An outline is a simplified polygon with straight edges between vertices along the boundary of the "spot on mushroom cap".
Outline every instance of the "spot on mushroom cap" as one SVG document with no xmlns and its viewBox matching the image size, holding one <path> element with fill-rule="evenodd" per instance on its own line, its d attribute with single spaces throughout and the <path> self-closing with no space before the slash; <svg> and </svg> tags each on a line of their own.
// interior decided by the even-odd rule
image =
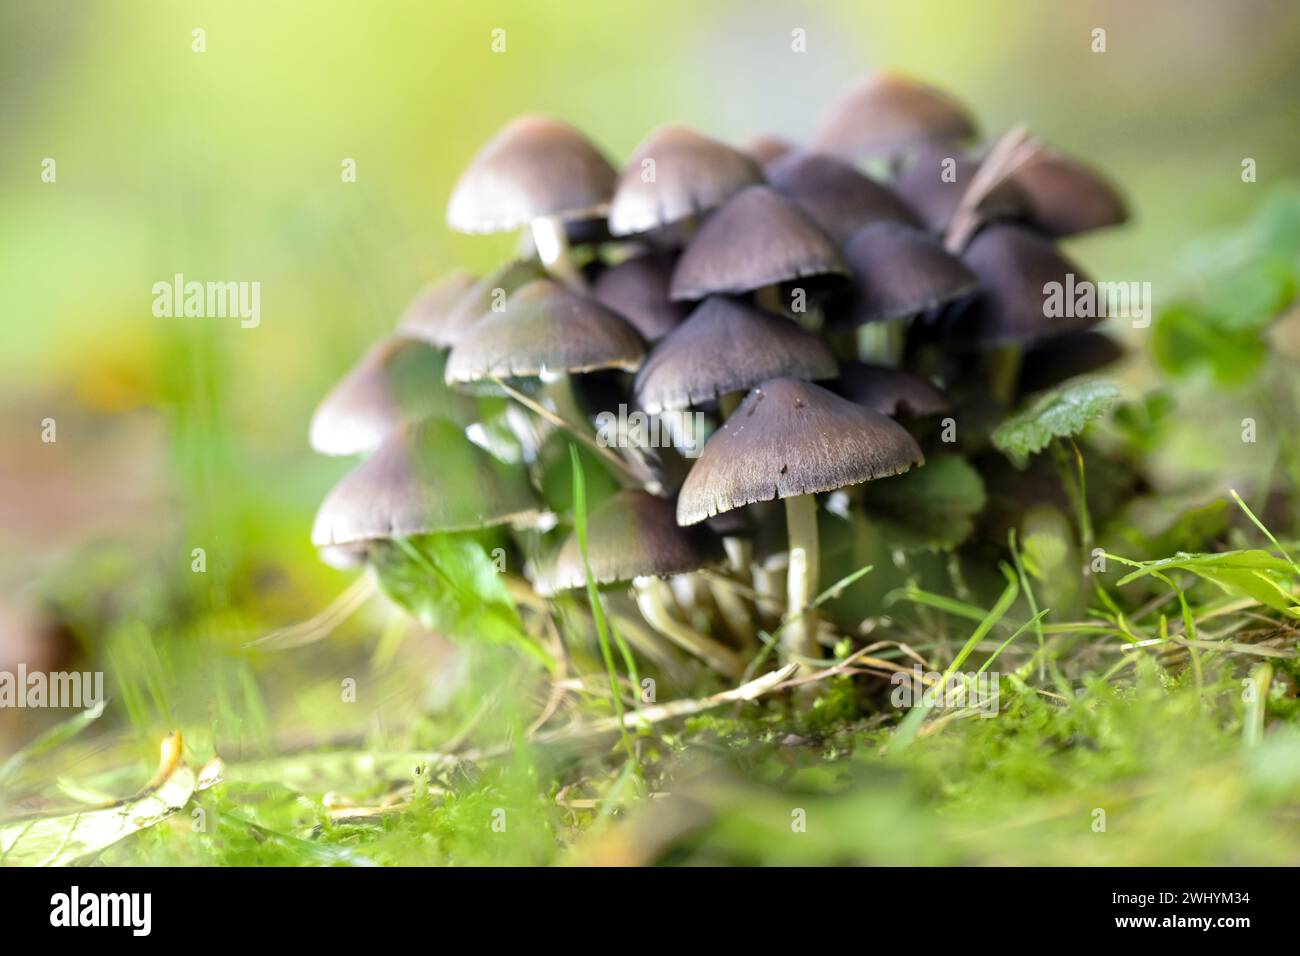
<svg viewBox="0 0 1300 956">
<path fill-rule="evenodd" d="M 697 300 L 712 294 L 742 294 L 770 285 L 809 276 L 832 274 L 844 275 L 848 271 L 833 240 L 794 202 L 766 186 L 757 185 L 742 189 L 704 221 L 679 258 L 672 279 L 670 294 L 674 300 Z"/>
<path fill-rule="evenodd" d="M 949 95 L 933 87 L 893 72 L 881 72 L 867 77 L 854 86 L 832 107 L 815 141 L 816 148 L 853 160 L 874 156 L 889 156 L 931 143 L 965 139 L 975 134 L 975 127 L 966 109 Z"/>
<path fill-rule="evenodd" d="M 762 182 L 762 171 L 751 158 L 727 145 L 681 125 L 671 124 L 654 130 L 634 152 L 620 176 L 609 211 L 610 232 L 616 236 L 645 232 L 715 208 L 744 186 Z M 647 180 L 644 168 L 648 160 L 653 162 L 654 177 Z"/>
<path fill-rule="evenodd" d="M 614 495 L 592 510 L 587 523 L 588 560 L 594 580 L 600 585 L 627 581 L 643 575 L 664 576 L 690 572 L 720 562 L 723 556 L 720 541 L 703 528 L 685 528 L 677 525 L 673 503 L 639 490 L 625 490 Z M 575 532 L 562 544 L 547 582 L 548 590 L 564 590 L 585 587 L 586 577 Z"/>
<path fill-rule="evenodd" d="M 843 242 L 865 225 L 884 220 L 900 222 L 920 227 L 921 221 L 905 202 L 888 187 L 873 180 L 848 163 L 831 155 L 809 151 L 799 151 L 784 155 L 769 165 L 765 171 L 773 188 L 792 199 L 837 242 Z"/>
<path fill-rule="evenodd" d="M 444 384 L 445 351 L 418 340 L 393 335 L 377 343 L 363 358 L 321 401 L 312 418 L 309 435 L 310 444 L 318 452 L 330 455 L 348 455 L 374 451 L 391 431 L 403 423 L 435 415 L 463 422 L 471 421 L 475 413 L 474 403 L 463 396 L 451 393 Z"/>
<path fill-rule="evenodd" d="M 849 309 L 852 320 L 861 323 L 894 319 L 916 314 L 975 292 L 979 283 L 976 276 L 957 258 L 946 251 L 936 238 L 902 223 L 880 222 L 868 226 L 856 233 L 845 245 L 844 254 L 853 275 L 853 296 Z"/>
<path fill-rule="evenodd" d="M 472 160 L 453 189 L 446 218 L 450 228 L 469 233 L 507 232 L 540 217 L 554 216 L 564 219 L 585 219 L 603 214 L 611 198 L 617 174 L 611 164 L 589 139 L 571 125 L 547 116 L 523 116 L 510 121 Z"/>
<path fill-rule="evenodd" d="M 702 404 L 729 393 L 744 391 L 772 378 L 826 379 L 835 377 L 838 366 L 830 349 L 819 339 L 785 317 L 773 315 L 743 303 L 715 296 L 701 303 L 684 322 L 666 336 L 648 356 L 636 378 L 634 392 L 639 406 L 652 414 Z"/>
<path fill-rule="evenodd" d="M 522 471 L 506 467 L 470 441 L 457 424 L 432 418 L 401 425 L 386 438 L 374 455 L 359 464 L 330 491 L 317 512 L 311 542 L 320 549 L 429 533 L 466 531 L 506 523 L 535 522 L 540 513 Z"/>
<path fill-rule="evenodd" d="M 770 381 L 752 391 L 718 431 L 712 436 L 684 482 L 678 500 L 677 521 L 688 526 L 746 504 L 834 490 L 878 478 L 899 474 L 924 461 L 922 452 L 910 434 L 890 418 L 853 403 L 811 383 L 786 378 Z"/>
<path fill-rule="evenodd" d="M 449 384 L 478 382 L 491 378 L 535 377 L 553 373 L 577 373 L 609 368 L 636 371 L 646 351 L 643 339 L 627 321 L 592 298 L 576 293 L 549 279 L 537 279 L 521 287 L 506 301 L 504 311 L 484 314 L 459 340 L 448 357 L 446 379 Z"/>
</svg>

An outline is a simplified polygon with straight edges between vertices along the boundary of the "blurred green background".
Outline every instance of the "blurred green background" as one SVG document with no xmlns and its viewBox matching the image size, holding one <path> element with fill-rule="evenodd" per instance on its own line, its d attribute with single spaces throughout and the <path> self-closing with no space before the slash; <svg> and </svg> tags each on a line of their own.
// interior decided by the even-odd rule
<svg viewBox="0 0 1300 956">
<path fill-rule="evenodd" d="M 9 610 L 53 595 L 76 618 L 83 641 L 109 640 L 97 622 L 135 623 L 161 640 L 184 607 L 203 607 L 212 640 L 225 646 L 318 610 L 348 579 L 318 564 L 307 537 L 316 503 L 349 463 L 310 454 L 305 437 L 312 407 L 426 280 L 458 264 L 481 270 L 506 253 L 511 239 L 455 236 L 442 225 L 447 194 L 465 161 L 509 116 L 530 110 L 571 119 L 619 160 L 657 123 L 680 120 L 737 142 L 761 131 L 806 138 L 831 98 L 865 70 L 892 66 L 954 91 L 976 111 L 991 136 L 1017 121 L 1107 170 L 1129 191 L 1137 216 L 1131 227 L 1082 239 L 1071 250 L 1101 278 L 1152 281 L 1157 299 L 1196 282 L 1174 266 L 1186 240 L 1241 221 L 1276 184 L 1300 174 L 1300 5 L 1278 2 L 1029 2 L 789 3 L 737 0 L 486 2 L 260 2 L 7 0 L 0 9 L 0 291 L 0 594 Z M 154 318 L 151 286 L 180 272 L 190 279 L 261 282 L 261 327 L 243 330 L 236 319 Z M 168 725 L 167 661 L 159 659 L 153 695 L 159 728 Z M 190 574 L 192 548 L 207 550 L 207 574 Z M 118 684 L 150 667 L 118 659 Z M 1242 158 L 1257 160 L 1259 183 L 1241 182 Z M 57 443 L 39 441 L 44 418 L 58 422 Z M 807 53 L 791 52 L 791 30 L 806 30 Z M 1106 29 L 1107 52 L 1092 53 L 1092 29 Z M 506 53 L 491 52 L 493 29 L 506 30 Z M 57 182 L 42 182 L 43 159 L 57 161 Z M 356 160 L 357 182 L 342 182 L 342 162 Z M 192 51 L 194 29 L 205 30 L 206 53 Z M 134 710 L 147 711 L 150 694 L 139 690 Z"/>
</svg>

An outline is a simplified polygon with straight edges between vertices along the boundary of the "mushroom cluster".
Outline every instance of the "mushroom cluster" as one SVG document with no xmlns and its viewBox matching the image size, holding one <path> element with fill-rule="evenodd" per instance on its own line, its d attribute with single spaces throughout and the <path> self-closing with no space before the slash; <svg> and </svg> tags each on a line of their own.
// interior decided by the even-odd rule
<svg viewBox="0 0 1300 956">
<path fill-rule="evenodd" d="M 590 576 L 647 656 L 691 655 L 731 680 L 745 674 L 765 638 L 786 658 L 813 667 L 837 634 L 819 607 L 819 521 L 833 492 L 851 509 L 855 486 L 916 470 L 956 432 L 961 455 L 979 452 L 986 423 L 1028 393 L 1114 360 L 1119 348 L 1093 328 L 1096 316 L 1059 317 L 1043 307 L 1047 283 L 1084 280 L 1054 240 L 1123 222 L 1126 206 L 1115 188 L 1092 168 L 1015 128 L 981 149 L 969 112 L 942 91 L 893 73 L 869 76 L 832 108 L 818 136 L 806 147 L 769 135 L 737 148 L 676 123 L 653 130 L 619 171 L 583 133 L 558 119 L 530 116 L 512 120 L 473 158 L 451 194 L 446 221 L 467 233 L 519 232 L 517 259 L 482 277 L 454 271 L 418 294 L 398 323 L 320 404 L 310 427 L 311 444 L 323 454 L 368 456 L 329 493 L 317 516 L 312 541 L 332 563 L 360 564 L 403 541 L 430 535 L 490 536 L 510 557 L 499 570 L 539 617 L 565 592 L 581 603 Z M 572 461 L 580 462 L 593 503 L 581 549 L 575 530 Z M 964 423 L 940 438 L 937 422 Z"/>
</svg>

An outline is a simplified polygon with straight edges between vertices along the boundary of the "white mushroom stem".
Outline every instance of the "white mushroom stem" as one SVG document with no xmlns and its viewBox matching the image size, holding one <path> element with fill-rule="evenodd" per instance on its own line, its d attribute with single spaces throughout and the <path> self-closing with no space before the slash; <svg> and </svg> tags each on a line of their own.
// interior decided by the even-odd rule
<svg viewBox="0 0 1300 956">
<path fill-rule="evenodd" d="M 668 610 L 667 601 L 671 599 L 671 593 L 663 581 L 655 577 L 643 576 L 633 580 L 633 591 L 639 608 L 647 623 L 666 638 L 685 650 L 701 659 L 726 676 L 734 678 L 739 677 L 745 669 L 744 661 L 733 651 L 715 640 L 699 633 L 679 622 Z"/>
<path fill-rule="evenodd" d="M 787 620 L 782 641 L 784 648 L 792 654 L 813 658 L 821 656 L 816 637 L 817 627 L 810 606 L 816 595 L 819 572 L 819 549 L 816 500 L 814 494 L 785 498 L 789 550 L 789 566 L 787 572 Z"/>
<path fill-rule="evenodd" d="M 588 289 L 585 279 L 571 258 L 570 249 L 563 221 L 557 217 L 541 217 L 531 221 L 531 229 L 534 246 L 540 259 L 546 270 L 570 288 L 585 293 Z"/>
</svg>

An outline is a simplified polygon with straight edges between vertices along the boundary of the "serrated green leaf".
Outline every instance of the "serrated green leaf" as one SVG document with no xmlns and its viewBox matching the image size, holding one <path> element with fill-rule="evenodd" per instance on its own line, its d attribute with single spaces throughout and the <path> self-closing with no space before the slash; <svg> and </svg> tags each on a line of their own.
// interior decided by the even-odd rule
<svg viewBox="0 0 1300 956">
<path fill-rule="evenodd" d="M 1102 380 L 1086 380 L 1069 384 L 1040 396 L 1030 406 L 1003 422 L 992 434 L 992 443 L 1017 465 L 1023 466 L 1031 455 L 1041 451 L 1055 438 L 1077 435 L 1093 420 L 1105 413 L 1119 396 L 1119 390 L 1113 383 Z"/>
</svg>

